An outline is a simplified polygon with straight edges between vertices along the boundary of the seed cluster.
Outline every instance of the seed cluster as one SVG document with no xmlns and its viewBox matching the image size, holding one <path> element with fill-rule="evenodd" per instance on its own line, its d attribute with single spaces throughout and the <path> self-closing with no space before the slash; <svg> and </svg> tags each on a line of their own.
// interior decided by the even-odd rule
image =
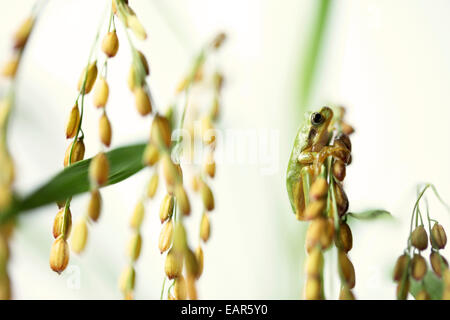
<svg viewBox="0 0 450 320">
<path fill-rule="evenodd" d="M 119 49 L 119 40 L 116 32 L 115 21 L 117 15 L 124 26 L 128 38 L 127 28 L 133 31 L 138 38 L 142 39 L 146 38 L 145 32 L 134 12 L 128 5 L 128 1 L 120 0 L 112 0 L 108 28 L 101 42 L 101 49 L 105 56 L 104 61 L 101 65 L 97 60 L 91 60 L 93 52 L 97 45 L 100 32 L 99 28 L 89 57 L 88 64 L 82 72 L 78 82 L 78 95 L 74 105 L 71 109 L 66 126 L 66 138 L 72 140 L 67 149 L 64 159 L 64 167 L 68 166 L 84 159 L 85 152 L 84 137 L 82 126 L 84 103 L 85 96 L 93 90 L 93 104 L 100 112 L 98 130 L 100 143 L 102 147 L 89 164 L 90 198 L 85 212 L 74 226 L 71 241 L 71 249 L 76 253 L 81 254 L 86 247 L 89 230 L 89 224 L 97 222 L 100 217 L 102 205 L 102 197 L 99 189 L 108 184 L 110 172 L 110 164 L 105 149 L 110 147 L 112 140 L 112 126 L 107 114 L 106 107 L 108 102 L 110 89 L 107 80 L 108 60 L 116 56 Z M 70 209 L 71 197 L 60 205 L 60 210 L 55 218 L 53 229 L 55 240 L 51 250 L 50 259 L 50 265 L 53 270 L 59 273 L 65 269 L 69 261 L 69 246 L 67 242 L 72 228 L 72 219 Z M 139 114 L 146 115 L 152 111 L 149 97 L 149 89 L 145 81 L 145 77 L 148 73 L 148 65 L 143 54 L 138 53 L 129 37 L 130 46 L 133 56 L 133 73 L 143 98 L 137 99 L 136 104 Z M 137 238 L 135 246 L 140 245 L 140 238 Z M 142 100 L 146 106 L 142 107 Z"/>
<path fill-rule="evenodd" d="M 138 202 L 131 218 L 130 225 L 133 231 L 128 248 L 129 263 L 120 276 L 120 287 L 126 299 L 133 298 L 136 274 L 135 264 L 140 255 L 142 244 L 141 228 L 145 213 L 145 200 L 155 197 L 159 182 L 159 168 L 162 172 L 167 192 L 160 207 L 160 220 L 163 225 L 158 246 L 161 253 L 167 252 L 165 266 L 166 276 L 172 283 L 167 292 L 168 299 L 197 299 L 196 282 L 203 270 L 203 250 L 200 243 L 194 251 L 189 245 L 183 218 L 191 214 L 191 203 L 184 183 L 181 165 L 172 156 L 175 149 L 185 154 L 189 151 L 181 147 L 182 137 L 171 143 L 174 129 L 192 128 L 194 120 L 201 120 L 201 137 L 192 134 L 192 139 L 199 138 L 206 151 L 202 165 L 194 168 L 193 183 L 193 192 L 199 192 L 203 206 L 200 222 L 199 241 L 207 242 L 210 236 L 210 213 L 216 206 L 210 184 L 216 173 L 214 154 L 217 142 L 214 126 L 219 114 L 223 77 L 217 70 L 209 78 L 204 76 L 204 67 L 210 54 L 220 48 L 226 37 L 222 32 L 201 51 L 188 74 L 179 85 L 176 92 L 176 103 L 164 114 L 154 111 L 148 145 L 143 156 L 143 163 L 153 170 L 144 196 Z M 84 160 L 86 150 L 84 142 L 85 134 L 82 128 L 85 96 L 93 91 L 93 105 L 100 111 L 99 126 L 99 137 L 102 147 L 89 164 L 90 198 L 85 212 L 72 227 L 71 198 L 58 202 L 58 211 L 54 219 L 52 230 L 54 241 L 51 247 L 49 261 L 51 269 L 58 273 L 64 272 L 69 263 L 70 249 L 76 253 L 82 253 L 86 247 L 90 224 L 99 220 L 102 206 L 101 187 L 107 185 L 110 174 L 110 163 L 104 149 L 110 147 L 112 140 L 112 127 L 106 111 L 110 90 L 107 80 L 108 59 L 115 57 L 120 46 L 115 26 L 115 16 L 121 21 L 129 41 L 132 54 L 132 62 L 128 76 L 128 86 L 134 96 L 136 109 L 142 117 L 151 114 L 154 110 L 150 89 L 146 79 L 150 72 L 149 64 L 144 54 L 135 48 L 127 30 L 131 30 L 138 39 L 147 38 L 145 30 L 126 0 L 112 0 L 108 29 L 101 43 L 101 49 L 105 55 L 104 64 L 92 58 L 100 35 L 99 27 L 87 63 L 80 76 L 77 86 L 78 94 L 72 107 L 65 128 L 65 137 L 70 141 L 64 156 L 64 168 Z M 4 210 L 12 200 L 13 165 L 6 146 L 6 126 L 12 103 L 12 95 L 1 103 L 2 140 L 0 158 L 2 166 L 1 176 L 0 211 Z M 28 18 L 16 35 L 14 41 L 15 54 L 2 71 L 5 76 L 14 79 L 25 44 L 36 18 Z M 10 298 L 9 279 L 6 271 L 6 265 L 9 254 L 7 241 L 11 234 L 11 225 L 4 224 L 0 230 L 0 297 Z M 213 97 L 205 111 L 189 120 L 185 121 L 186 110 L 195 108 L 189 104 L 190 89 L 199 86 L 210 86 Z M 175 109 L 184 96 L 185 104 L 177 118 Z M 176 121 L 180 123 L 177 128 Z"/>
<path fill-rule="evenodd" d="M 159 181 L 158 173 L 154 172 L 148 186 L 146 195 L 139 199 L 135 207 L 130 220 L 130 226 L 132 230 L 132 234 L 128 242 L 127 253 L 129 260 L 128 264 L 121 273 L 119 280 L 119 286 L 125 299 L 133 299 L 136 275 L 135 264 L 139 258 L 141 253 L 142 241 L 141 227 L 145 216 L 145 201 L 147 197 L 151 199 L 155 196 Z M 132 62 L 128 76 L 128 87 L 134 96 L 136 109 L 141 116 L 149 115 L 153 110 L 153 105 L 149 86 L 146 81 L 146 77 L 150 75 L 150 69 L 149 64 L 144 54 L 135 48 L 130 38 L 129 39 L 132 57 Z M 125 29 L 128 28 L 132 30 L 136 37 L 142 40 L 147 37 L 146 33 L 127 1 L 113 1 L 112 9 L 114 14 L 120 19 Z M 109 36 L 108 34 L 103 43 L 104 45 Z M 104 50 L 106 52 L 111 51 L 111 55 L 114 50 Z M 145 155 L 143 161 L 148 165 L 145 161 Z M 158 117 L 157 113 L 154 117 Z M 150 161 L 156 161 L 155 159 Z"/>
<path fill-rule="evenodd" d="M 183 171 L 180 164 L 173 158 L 173 152 L 181 145 L 182 137 L 172 142 L 171 138 L 175 121 L 173 112 L 178 102 L 174 102 L 174 106 L 170 107 L 166 115 L 157 114 L 154 118 L 151 129 L 150 138 L 144 156 L 144 163 L 151 167 L 156 167 L 160 166 L 165 183 L 167 192 L 160 206 L 159 215 L 162 225 L 158 246 L 161 253 L 166 253 L 164 269 L 167 279 L 172 282 L 167 291 L 167 299 L 197 299 L 196 283 L 203 271 L 204 254 L 200 243 L 194 251 L 189 244 L 183 218 L 191 215 L 191 205 L 184 181 Z M 219 48 L 225 39 L 225 34 L 219 34 L 208 46 L 201 51 L 194 63 L 190 72 L 180 83 L 176 91 L 176 99 L 183 93 L 185 101 L 178 128 L 192 128 L 192 123 L 195 119 L 185 121 L 186 109 L 192 107 L 189 103 L 189 92 L 192 87 L 208 84 L 212 85 L 213 101 L 201 117 L 202 128 L 200 137 L 191 134 L 192 140 L 199 138 L 206 150 L 206 158 L 201 167 L 194 168 L 192 190 L 200 193 L 203 206 L 203 213 L 200 220 L 200 231 L 199 238 L 204 242 L 208 241 L 210 234 L 210 227 L 209 214 L 215 207 L 213 192 L 209 186 L 209 180 L 215 177 L 215 168 L 214 153 L 216 142 L 213 124 L 218 116 L 219 100 L 223 82 L 223 77 L 216 71 L 211 80 L 204 76 L 204 66 L 209 53 Z M 148 190 L 148 196 L 154 195 L 157 183 L 157 173 L 154 173 L 149 183 Z M 188 156 L 192 156 L 187 149 L 180 151 Z"/>
<path fill-rule="evenodd" d="M 8 148 L 7 141 L 7 133 L 9 117 L 14 106 L 14 85 L 20 62 L 22 57 L 29 37 L 33 28 L 35 21 L 35 16 L 30 16 L 21 25 L 14 35 L 13 40 L 13 54 L 9 61 L 4 65 L 1 72 L 4 77 L 10 80 L 11 85 L 8 94 L 0 100 L 0 185 L 0 211 L 4 211 L 9 207 L 13 197 L 12 187 L 15 177 L 14 163 Z"/>
<path fill-rule="evenodd" d="M 210 223 L 208 213 L 215 208 L 214 197 L 208 181 L 215 176 L 214 152 L 216 145 L 214 125 L 219 113 L 219 102 L 223 81 L 222 75 L 218 72 L 205 81 L 203 70 L 207 56 L 219 48 L 225 39 L 225 34 L 220 34 L 200 52 L 190 72 L 177 89 L 176 102 L 164 115 L 155 109 L 149 86 L 146 79 L 150 74 L 149 64 L 144 54 L 135 48 L 128 29 L 139 39 L 144 40 L 147 35 L 142 25 L 126 0 L 111 0 L 109 26 L 104 35 L 100 46 L 104 56 L 103 63 L 93 57 L 97 47 L 102 25 L 98 29 L 87 63 L 80 76 L 77 87 L 78 94 L 70 110 L 65 129 L 65 137 L 70 140 L 64 156 L 64 168 L 84 160 L 86 147 L 84 143 L 85 133 L 82 128 L 84 113 L 84 103 L 86 95 L 93 91 L 93 105 L 100 111 L 98 130 L 101 147 L 97 154 L 90 160 L 88 173 L 90 185 L 90 197 L 85 212 L 72 227 L 71 197 L 58 202 L 58 211 L 54 219 L 52 231 L 54 239 L 50 252 L 50 268 L 59 274 L 64 271 L 69 263 L 70 249 L 79 254 L 85 250 L 89 232 L 90 224 L 97 222 L 100 217 L 102 206 L 101 188 L 107 185 L 111 175 L 109 159 L 106 150 L 112 144 L 112 126 L 108 116 L 106 107 L 108 103 L 110 90 L 107 77 L 108 60 L 116 56 L 119 49 L 119 40 L 117 35 L 115 22 L 116 18 L 121 22 L 128 40 L 132 55 L 132 61 L 128 77 L 128 86 L 133 94 L 136 110 L 142 116 L 152 115 L 149 141 L 144 153 L 142 161 L 152 172 L 145 194 L 138 201 L 130 221 L 132 232 L 128 247 L 129 262 L 120 276 L 119 286 L 126 299 L 133 299 L 136 275 L 135 264 L 141 254 L 142 240 L 141 228 L 145 213 L 146 200 L 154 198 L 157 190 L 161 171 L 165 181 L 167 193 L 162 202 L 160 212 L 160 219 L 163 224 L 158 246 L 161 253 L 167 252 L 165 267 L 167 278 L 173 282 L 167 293 L 169 298 L 183 299 L 188 298 L 195 299 L 197 295 L 195 283 L 203 271 L 203 250 L 199 245 L 194 252 L 188 244 L 187 235 L 182 218 L 191 214 L 191 206 L 188 193 L 183 182 L 183 173 L 180 164 L 172 158 L 174 150 L 188 152 L 181 147 L 181 137 L 172 144 L 172 135 L 175 129 L 184 129 L 188 122 L 184 120 L 188 109 L 189 89 L 200 83 L 212 85 L 213 98 L 209 110 L 202 114 L 201 141 L 208 150 L 202 168 L 196 168 L 195 179 L 196 185 L 193 189 L 200 192 L 204 210 L 200 224 L 200 239 L 206 242 L 210 234 Z M 2 235 L 0 262 L 1 272 L 6 262 L 7 237 Z M 25 30 L 29 34 L 33 20 L 27 20 L 17 38 L 24 38 Z M 6 75 L 13 77 L 16 71 L 15 60 L 8 64 Z M 179 115 L 174 111 L 182 96 L 186 102 Z M 15 46 L 21 52 L 26 41 L 17 40 Z M 4 107 L 1 114 L 6 123 L 9 108 Z M 4 199 L 8 193 L 1 193 L 0 205 L 7 202 Z M 0 285 L 7 282 L 0 277 Z M 2 170 L 2 183 L 5 175 Z M 186 270 L 183 276 L 183 264 Z M 174 125 L 179 120 L 179 126 Z"/>
<path fill-rule="evenodd" d="M 159 214 L 162 225 L 158 246 L 160 253 L 166 253 L 165 270 L 167 277 L 172 282 L 167 295 L 178 299 L 197 299 L 195 284 L 203 268 L 203 250 L 199 247 L 193 252 L 189 247 L 182 218 L 191 214 L 191 205 L 183 179 L 183 172 L 180 164 L 173 160 L 172 153 L 180 146 L 181 140 L 172 141 L 172 134 L 175 129 L 183 128 L 186 113 L 189 89 L 203 79 L 200 75 L 208 53 L 219 48 L 226 37 L 221 33 L 208 47 L 202 50 L 195 62 L 191 71 L 178 88 L 176 99 L 183 93 L 186 103 L 178 120 L 175 110 L 177 103 L 168 108 L 165 114 L 156 111 L 153 105 L 148 85 L 145 79 L 150 73 L 149 64 L 142 52 L 132 48 L 133 61 L 128 76 L 128 86 L 135 96 L 135 104 L 138 112 L 144 116 L 154 111 L 153 120 L 150 129 L 149 140 L 144 152 L 142 161 L 152 172 L 143 197 L 138 200 L 130 221 L 132 232 L 129 242 L 128 249 L 129 264 L 123 270 L 119 280 L 120 289 L 126 299 L 132 299 L 134 295 L 134 288 L 136 276 L 135 264 L 140 254 L 142 243 L 141 227 L 145 214 L 146 200 L 154 198 L 159 185 L 160 170 L 165 183 L 167 192 L 162 201 Z M 217 74 L 214 80 L 214 100 L 212 106 L 212 110 L 205 119 L 209 125 L 208 129 L 210 150 L 209 155 L 210 162 L 206 166 L 209 177 L 215 177 L 215 164 L 213 158 L 213 152 L 215 145 L 212 122 L 217 118 L 218 113 L 220 92 L 222 85 L 222 77 Z M 204 178 L 198 178 L 205 210 L 210 212 L 214 207 L 214 198 L 212 192 Z M 117 2 L 113 9 L 125 25 L 136 27 L 136 23 L 124 18 L 131 11 L 125 2 Z M 202 219 L 201 237 L 206 241 L 209 237 L 209 220 L 205 213 Z M 182 276 L 183 264 L 186 269 L 186 275 Z M 177 128 L 176 119 L 181 123 Z M 139 33 L 140 27 L 133 32 Z"/>
<path fill-rule="evenodd" d="M 220 106 L 220 94 L 223 84 L 223 77 L 221 73 L 215 72 L 213 80 L 214 92 L 214 96 L 211 107 L 201 120 L 202 128 L 201 132 L 202 138 L 202 142 L 205 146 L 207 150 L 204 156 L 202 168 L 200 168 L 192 180 L 192 188 L 195 192 L 199 192 L 202 199 L 204 210 L 200 223 L 200 239 L 206 243 L 210 236 L 210 221 L 209 212 L 213 210 L 215 206 L 213 194 L 208 184 L 208 180 L 213 179 L 216 173 L 216 164 L 214 158 L 214 153 L 217 142 L 214 132 L 214 123 L 218 118 Z M 197 250 L 199 256 L 204 256 L 201 247 L 199 246 Z M 213 44 L 217 45 L 217 42 Z"/>
<path fill-rule="evenodd" d="M 446 233 L 443 227 L 438 221 L 431 219 L 428 207 L 428 202 L 426 202 L 426 210 L 427 214 L 426 218 L 428 223 L 428 234 L 426 229 L 420 208 L 420 201 L 424 195 L 427 189 L 432 188 L 439 200 L 440 199 L 433 185 L 426 185 L 420 193 L 417 201 L 414 207 L 411 219 L 411 229 L 408 241 L 407 247 L 402 255 L 397 259 L 393 274 L 393 279 L 397 284 L 397 298 L 402 300 L 407 299 L 410 289 L 411 281 L 415 281 L 420 283 L 421 289 L 414 297 L 418 300 L 427 300 L 431 299 L 430 292 L 427 291 L 424 280 L 429 268 L 426 260 L 422 255 L 430 243 L 430 253 L 428 261 L 435 275 L 442 281 L 443 285 L 442 300 L 450 300 L 450 274 L 449 265 L 445 257 L 441 254 L 440 250 L 445 248 L 447 241 Z M 412 229 L 414 220 L 415 218 L 415 226 L 414 230 Z"/>
<path fill-rule="evenodd" d="M 310 221 L 306 234 L 305 246 L 308 255 L 306 262 L 306 280 L 304 292 L 306 300 L 317 300 L 325 298 L 323 284 L 324 252 L 330 248 L 334 242 L 338 252 L 338 267 L 341 284 L 340 300 L 355 299 L 352 290 L 355 285 L 355 269 L 348 256 L 348 252 L 353 248 L 353 237 L 349 226 L 346 222 L 346 214 L 350 205 L 342 184 L 346 174 L 346 166 L 351 163 L 351 143 L 349 137 L 354 129 L 343 121 L 345 110 L 341 106 L 334 120 L 336 129 L 332 132 L 331 143 L 328 147 L 334 150 L 318 171 L 312 167 L 308 169 L 313 181 L 309 190 L 309 201 L 306 205 L 304 213 L 304 220 Z M 321 161 L 315 163 L 321 164 Z"/>
<path fill-rule="evenodd" d="M 16 31 L 13 37 L 13 52 L 11 57 L 8 62 L 4 65 L 1 71 L 2 76 L 9 79 L 10 85 L 8 92 L 5 96 L 0 99 L 0 213 L 6 211 L 12 204 L 14 197 L 13 186 L 15 178 L 15 166 L 7 144 L 8 124 L 10 115 L 14 107 L 14 90 L 17 73 L 27 43 L 36 21 L 36 14 L 32 13 L 20 26 Z M 12 236 L 14 226 L 14 222 L 8 222 L 0 227 L 0 300 L 11 299 L 11 290 L 10 279 L 8 274 L 9 246 L 9 241 Z"/>
<path fill-rule="evenodd" d="M 145 206 L 143 198 L 136 205 L 133 212 L 132 216 L 130 220 L 130 226 L 133 231 L 133 233 L 128 242 L 127 252 L 129 260 L 129 264 L 125 268 L 120 276 L 119 282 L 119 286 L 125 298 L 125 299 L 129 300 L 133 299 L 133 292 L 134 290 L 136 273 L 134 265 L 138 259 L 141 253 L 142 241 L 141 228 L 145 213 Z"/>
</svg>

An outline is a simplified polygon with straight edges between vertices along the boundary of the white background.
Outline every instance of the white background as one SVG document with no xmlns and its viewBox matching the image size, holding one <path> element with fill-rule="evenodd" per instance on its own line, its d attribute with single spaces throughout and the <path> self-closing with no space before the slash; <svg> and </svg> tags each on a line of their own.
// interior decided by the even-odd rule
<svg viewBox="0 0 450 320">
<path fill-rule="evenodd" d="M 212 215 L 212 239 L 205 247 L 205 271 L 199 283 L 200 298 L 271 299 L 295 299 L 301 297 L 304 225 L 296 221 L 290 211 L 284 183 L 285 167 L 299 120 L 292 117 L 299 105 L 295 99 L 302 52 L 313 16 L 316 1 L 232 0 L 135 0 L 130 2 L 148 31 L 148 40 L 137 45 L 147 56 L 151 66 L 150 84 L 158 106 L 162 108 L 170 102 L 176 84 L 186 70 L 197 49 L 218 31 L 225 30 L 230 38 L 218 60 L 227 77 L 223 115 L 219 128 L 226 129 L 278 130 L 280 140 L 275 152 L 279 156 L 274 174 L 264 176 L 258 164 L 221 164 L 213 187 L 218 208 Z M 417 0 L 340 0 L 333 3 L 322 59 L 311 105 L 317 107 L 330 102 L 348 106 L 348 120 L 357 129 L 353 137 L 353 164 L 347 169 L 346 188 L 353 212 L 371 208 L 386 208 L 396 217 L 395 221 L 357 222 L 353 224 L 354 247 L 350 254 L 356 270 L 356 297 L 364 299 L 393 299 L 396 286 L 389 280 L 393 264 L 406 243 L 408 222 L 415 198 L 415 186 L 421 182 L 434 182 L 445 200 L 450 201 L 449 137 L 450 63 L 449 18 L 450 2 Z M 67 116 L 76 96 L 76 84 L 107 1 L 53 0 L 46 7 L 30 42 L 20 72 L 17 110 L 12 124 L 11 147 L 18 166 L 17 189 L 25 194 L 61 169 L 65 148 L 64 127 Z M 61 277 L 49 270 L 48 255 L 52 241 L 51 228 L 56 205 L 23 214 L 12 245 L 11 273 L 15 298 L 63 299 L 67 298 L 106 299 L 122 298 L 116 284 L 121 269 L 126 263 L 125 248 L 130 232 L 127 223 L 134 204 L 150 174 L 145 171 L 123 183 L 104 190 L 105 208 L 100 221 L 90 229 L 88 249 L 82 257 L 72 256 L 69 270 Z M 150 120 L 138 117 L 125 82 L 130 61 L 126 39 L 119 27 L 120 50 L 110 64 L 109 77 L 111 92 L 108 110 L 114 129 L 113 146 L 147 139 Z M 163 259 L 156 248 L 160 225 L 157 218 L 158 200 L 149 207 L 144 229 L 143 254 L 137 265 L 136 299 L 159 298 L 163 275 Z M 6 61 L 10 50 L 10 38 L 16 27 L 32 8 L 33 1 L 4 1 L 0 15 L 0 61 Z M 87 100 L 85 128 L 88 157 L 98 151 L 97 130 L 98 114 Z M 449 214 L 440 206 L 432 205 L 432 215 L 448 228 L 450 224 Z M 74 220 L 83 213 L 87 198 L 82 195 L 73 201 Z M 191 234 L 196 235 L 200 214 L 198 205 L 190 222 Z M 332 265 L 327 270 L 337 277 Z"/>
</svg>

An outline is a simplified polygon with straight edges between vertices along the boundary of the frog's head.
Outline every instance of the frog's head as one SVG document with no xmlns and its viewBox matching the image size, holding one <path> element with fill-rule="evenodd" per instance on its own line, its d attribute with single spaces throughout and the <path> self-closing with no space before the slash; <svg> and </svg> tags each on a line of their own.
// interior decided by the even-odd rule
<svg viewBox="0 0 450 320">
<path fill-rule="evenodd" d="M 311 151 L 319 151 L 328 143 L 329 137 L 329 128 L 333 118 L 333 111 L 328 107 L 323 107 L 319 112 L 315 112 L 311 114 L 310 120 L 310 127 L 308 137 L 308 145 L 311 149 Z"/>
</svg>

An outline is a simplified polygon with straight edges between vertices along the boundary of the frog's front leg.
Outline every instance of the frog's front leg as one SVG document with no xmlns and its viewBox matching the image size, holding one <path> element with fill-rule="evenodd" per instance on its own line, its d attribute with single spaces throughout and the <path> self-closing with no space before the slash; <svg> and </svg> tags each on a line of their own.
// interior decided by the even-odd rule
<svg viewBox="0 0 450 320">
<path fill-rule="evenodd" d="M 320 171 L 324 162 L 326 158 L 325 153 L 322 153 L 323 148 L 320 152 L 312 151 L 302 152 L 297 159 L 300 164 L 304 167 L 308 167 L 310 178 L 310 183 L 314 182 L 315 178 L 320 175 Z"/>
<path fill-rule="evenodd" d="M 317 154 L 317 152 L 307 151 L 302 151 L 298 157 L 297 160 L 299 164 L 305 167 L 313 164 L 316 158 Z"/>
<path fill-rule="evenodd" d="M 318 152 L 308 152 L 302 151 L 296 160 L 301 168 L 299 178 L 292 184 L 292 191 L 295 210 L 296 218 L 299 220 L 305 220 L 304 213 L 305 209 L 309 202 L 309 192 L 310 186 L 314 178 L 314 171 L 312 165 L 314 162 Z"/>
</svg>

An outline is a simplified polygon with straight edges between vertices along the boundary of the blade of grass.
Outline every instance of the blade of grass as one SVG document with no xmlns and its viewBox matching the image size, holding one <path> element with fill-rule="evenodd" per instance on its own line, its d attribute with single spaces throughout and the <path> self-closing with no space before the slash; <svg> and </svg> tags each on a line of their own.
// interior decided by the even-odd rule
<svg viewBox="0 0 450 320">
<path fill-rule="evenodd" d="M 66 168 L 36 190 L 30 194 L 22 198 L 16 198 L 11 208 L 7 211 L 0 214 L 0 225 L 18 214 L 27 211 L 46 205 L 67 199 L 72 196 L 86 192 L 90 190 L 90 186 L 88 173 L 89 165 L 92 159 L 87 159 L 76 163 Z M 140 171 L 144 167 L 142 163 L 142 157 L 146 144 L 142 143 L 117 148 L 106 153 L 110 164 L 110 171 L 108 185 L 112 185 L 124 180 Z"/>
<path fill-rule="evenodd" d="M 354 219 L 359 220 L 372 220 L 380 218 L 392 218 L 392 217 L 391 213 L 385 210 L 379 209 L 375 209 L 371 210 L 367 210 L 362 212 L 356 213 L 351 212 L 347 213 L 348 216 Z"/>
<path fill-rule="evenodd" d="M 331 11 L 331 0 L 318 0 L 316 10 L 313 14 L 314 16 L 312 23 L 309 28 L 309 32 L 307 43 L 301 56 L 300 67 L 295 77 L 296 78 L 295 97 L 298 102 L 295 105 L 295 109 L 290 112 L 292 121 L 292 128 L 297 130 L 299 126 L 299 119 L 303 119 L 303 116 L 307 110 L 307 106 L 312 92 L 312 85 L 316 75 L 319 64 L 319 58 L 321 50 L 323 46 L 323 40 L 325 31 Z M 291 274 L 291 279 L 297 279 L 298 275 L 299 261 L 303 261 L 304 255 L 304 240 L 299 240 L 304 238 L 303 236 L 306 229 L 302 225 L 300 233 L 298 228 L 293 229 L 293 233 L 288 236 L 293 241 L 288 241 L 285 248 L 290 259 L 289 265 L 294 267 L 288 270 Z M 291 297 L 297 297 L 301 282 L 295 285 L 290 284 L 290 291 L 289 293 Z M 291 208 L 284 207 L 280 209 L 289 212 Z M 286 226 L 282 226 L 278 230 L 286 230 Z"/>
<path fill-rule="evenodd" d="M 330 12 L 331 4 L 331 0 L 319 0 L 317 10 L 313 25 L 305 51 L 301 65 L 300 74 L 299 98 L 300 102 L 300 115 L 304 113 L 307 109 L 307 108 L 313 88 L 314 81 L 316 77 L 316 72 L 318 68 L 320 54 L 323 46 L 323 40 Z"/>
</svg>

